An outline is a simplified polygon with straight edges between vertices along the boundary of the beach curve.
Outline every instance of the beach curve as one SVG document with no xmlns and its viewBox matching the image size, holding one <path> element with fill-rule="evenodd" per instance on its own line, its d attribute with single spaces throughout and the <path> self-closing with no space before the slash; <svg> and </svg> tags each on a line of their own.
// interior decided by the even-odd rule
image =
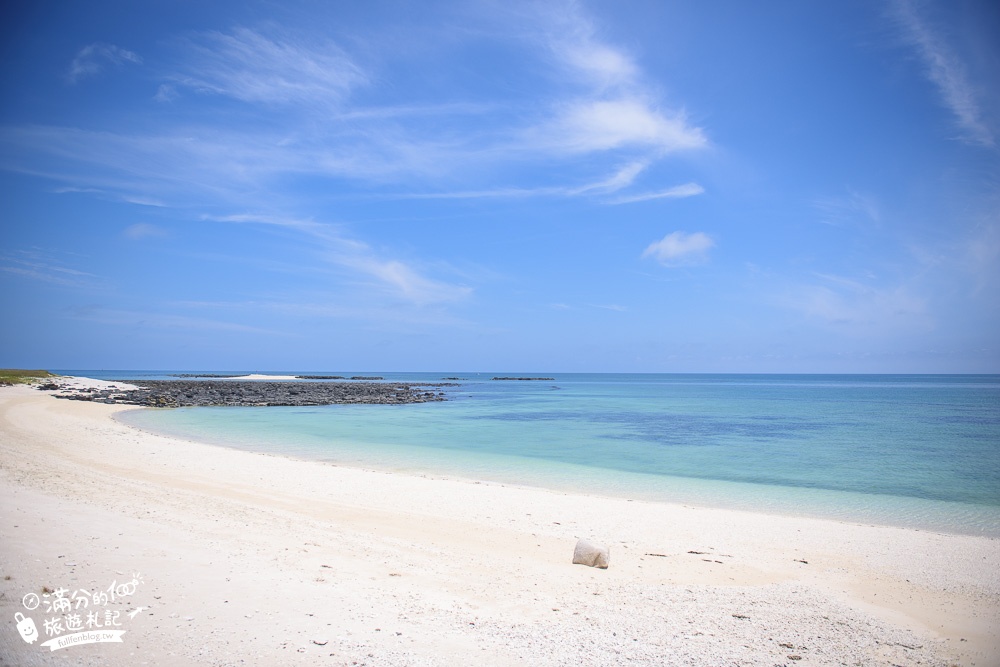
<svg viewBox="0 0 1000 667">
<path fill-rule="evenodd" d="M 332 664 L 626 664 L 780 664 L 799 656 L 803 664 L 832 665 L 851 659 L 862 664 L 996 664 L 1000 545 L 995 539 L 516 488 L 498 484 L 374 472 L 228 449 L 145 433 L 111 419 L 121 406 L 61 401 L 27 387 L 0 388 L 3 507 L 3 609 L 13 618 L 25 593 L 47 586 L 89 586 L 123 572 L 142 571 L 145 582 L 136 602 L 148 608 L 136 616 L 122 644 L 76 646 L 52 653 L 22 642 L 10 625 L 0 648 L 19 663 L 54 664 L 75 657 L 107 664 L 228 664 L 239 661 L 296 664 L 321 656 Z M 605 572 L 570 564 L 574 544 L 580 536 L 612 545 L 611 567 Z"/>
</svg>

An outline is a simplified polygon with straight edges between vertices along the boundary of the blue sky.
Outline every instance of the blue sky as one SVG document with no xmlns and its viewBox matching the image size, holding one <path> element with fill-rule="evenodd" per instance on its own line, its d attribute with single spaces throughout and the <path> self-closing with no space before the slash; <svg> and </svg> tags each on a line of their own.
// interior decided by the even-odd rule
<svg viewBox="0 0 1000 667">
<path fill-rule="evenodd" d="M 1000 11 L 989 1 L 783 2 L 191 2 L 4 3 L 0 68 L 0 297 L 6 322 L 0 334 L 0 366 L 78 368 L 700 372 L 1000 372 Z"/>
</svg>

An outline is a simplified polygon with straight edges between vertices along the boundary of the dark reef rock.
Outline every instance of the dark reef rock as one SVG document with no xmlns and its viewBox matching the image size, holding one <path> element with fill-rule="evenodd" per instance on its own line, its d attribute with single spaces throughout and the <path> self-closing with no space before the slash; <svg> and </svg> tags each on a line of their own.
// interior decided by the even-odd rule
<svg viewBox="0 0 1000 667">
<path fill-rule="evenodd" d="M 552 377 L 493 377 L 492 380 L 495 381 L 553 381 L 556 379 Z"/>
<path fill-rule="evenodd" d="M 308 406 L 342 404 L 406 404 L 445 401 L 444 393 L 432 391 L 447 385 L 443 384 L 336 382 L 254 381 L 219 381 L 160 380 L 140 381 L 129 380 L 137 389 L 108 388 L 57 396 L 64 399 L 156 407 L 217 406 Z"/>
<path fill-rule="evenodd" d="M 311 380 L 342 380 L 346 378 L 344 376 L 334 375 L 298 375 L 294 377 L 298 379 Z"/>
<path fill-rule="evenodd" d="M 349 379 L 355 381 L 380 381 L 385 379 L 380 376 L 354 376 Z"/>
</svg>

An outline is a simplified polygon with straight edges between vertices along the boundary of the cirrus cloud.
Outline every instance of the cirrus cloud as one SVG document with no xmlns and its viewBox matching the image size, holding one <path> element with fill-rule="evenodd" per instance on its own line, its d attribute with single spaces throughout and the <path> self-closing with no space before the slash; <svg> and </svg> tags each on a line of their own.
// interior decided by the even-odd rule
<svg viewBox="0 0 1000 667">
<path fill-rule="evenodd" d="M 167 236 L 166 231 L 158 226 L 148 223 L 135 223 L 124 230 L 122 235 L 131 240 L 141 240 L 145 238 L 162 238 Z"/>
<path fill-rule="evenodd" d="M 569 152 L 582 153 L 610 150 L 625 147 L 644 148 L 666 153 L 678 150 L 704 148 L 708 142 L 700 128 L 690 126 L 681 112 L 666 115 L 642 100 L 633 98 L 611 100 L 587 100 L 569 105 L 548 131 L 558 146 Z"/>
<path fill-rule="evenodd" d="M 204 93 L 218 94 L 254 104 L 283 105 L 316 105 L 326 109 L 341 102 L 353 87 L 367 81 L 367 75 L 348 55 L 332 42 L 313 43 L 303 37 L 289 34 L 266 35 L 252 29 L 239 27 L 228 33 L 213 31 L 193 37 L 188 46 L 194 57 L 189 59 L 183 72 L 173 76 L 174 82 Z"/>
<path fill-rule="evenodd" d="M 663 239 L 652 243 L 647 247 L 642 256 L 643 258 L 651 257 L 665 266 L 672 266 L 690 265 L 704 263 L 708 258 L 708 251 L 715 246 L 715 241 L 708 235 L 702 232 L 687 233 L 682 231 L 676 231 L 666 235 Z"/>
<path fill-rule="evenodd" d="M 920 14 L 920 5 L 912 0 L 895 0 L 892 5 L 904 37 L 913 47 L 923 62 L 927 79 L 938 88 L 943 105 L 953 113 L 962 137 L 966 142 L 992 148 L 996 146 L 996 136 L 986 117 L 981 103 L 982 91 L 970 78 L 967 66 L 941 34 Z"/>
<path fill-rule="evenodd" d="M 142 58 L 132 51 L 110 44 L 98 42 L 88 45 L 80 50 L 72 62 L 67 75 L 70 82 L 75 83 L 84 78 L 99 74 L 108 63 L 118 66 L 128 63 L 142 64 Z"/>
<path fill-rule="evenodd" d="M 700 195 L 705 192 L 704 188 L 700 185 L 696 183 L 686 183 L 663 190 L 619 197 L 611 200 L 607 203 L 616 204 L 621 204 L 638 202 L 668 198 L 683 198 Z"/>
</svg>

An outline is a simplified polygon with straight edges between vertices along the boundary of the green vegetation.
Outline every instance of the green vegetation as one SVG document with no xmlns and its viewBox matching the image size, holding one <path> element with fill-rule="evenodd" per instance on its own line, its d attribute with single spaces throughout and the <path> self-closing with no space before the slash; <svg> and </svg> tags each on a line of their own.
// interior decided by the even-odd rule
<svg viewBox="0 0 1000 667">
<path fill-rule="evenodd" d="M 45 370 L 0 369 L 0 386 L 18 384 L 30 384 L 44 378 L 56 377 L 55 375 Z"/>
</svg>

